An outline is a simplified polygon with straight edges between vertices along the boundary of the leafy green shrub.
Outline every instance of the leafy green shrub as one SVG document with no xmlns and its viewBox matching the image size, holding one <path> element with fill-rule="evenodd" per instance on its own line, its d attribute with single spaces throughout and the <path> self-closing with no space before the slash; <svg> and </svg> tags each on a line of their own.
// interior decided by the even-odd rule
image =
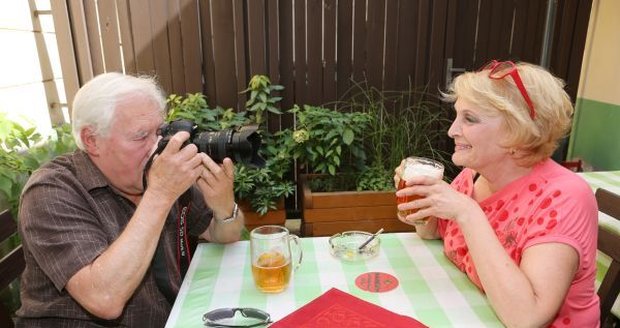
<svg viewBox="0 0 620 328">
<path fill-rule="evenodd" d="M 44 163 L 59 155 L 72 151 L 76 148 L 69 123 L 55 128 L 50 135 L 45 138 L 33 127 L 25 127 L 18 123 L 7 119 L 5 114 L 0 113 L 0 194 L 7 203 L 14 217 L 17 217 L 17 212 L 20 194 L 30 174 Z"/>
</svg>

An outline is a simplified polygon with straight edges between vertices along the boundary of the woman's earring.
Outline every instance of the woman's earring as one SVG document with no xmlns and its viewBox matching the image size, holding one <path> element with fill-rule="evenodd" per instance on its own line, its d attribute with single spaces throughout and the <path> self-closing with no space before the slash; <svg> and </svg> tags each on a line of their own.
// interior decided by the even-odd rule
<svg viewBox="0 0 620 328">
<path fill-rule="evenodd" d="M 510 154 L 511 155 L 515 155 L 517 151 L 517 149 L 513 148 L 511 148 L 509 152 Z"/>
</svg>

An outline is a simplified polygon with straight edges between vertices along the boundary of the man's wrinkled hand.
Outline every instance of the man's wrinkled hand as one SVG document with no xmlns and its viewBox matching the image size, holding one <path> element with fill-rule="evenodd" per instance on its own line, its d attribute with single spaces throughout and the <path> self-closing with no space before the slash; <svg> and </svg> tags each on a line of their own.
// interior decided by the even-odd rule
<svg viewBox="0 0 620 328">
<path fill-rule="evenodd" d="M 213 211 L 215 217 L 226 217 L 231 214 L 234 203 L 234 193 L 233 189 L 234 183 L 234 164 L 230 158 L 225 158 L 222 164 L 217 164 L 207 155 L 203 153 L 199 154 L 202 160 L 201 165 L 201 171 L 196 181 L 198 186 L 202 192 L 205 199 Z"/>
<path fill-rule="evenodd" d="M 148 173 L 148 189 L 164 199 L 174 201 L 193 184 L 200 175 L 202 170 L 202 158 L 198 151 L 196 146 L 192 144 L 183 147 L 184 142 L 189 139 L 190 135 L 186 132 L 177 132 L 170 140 L 162 152 L 154 158 L 153 163 Z"/>
</svg>

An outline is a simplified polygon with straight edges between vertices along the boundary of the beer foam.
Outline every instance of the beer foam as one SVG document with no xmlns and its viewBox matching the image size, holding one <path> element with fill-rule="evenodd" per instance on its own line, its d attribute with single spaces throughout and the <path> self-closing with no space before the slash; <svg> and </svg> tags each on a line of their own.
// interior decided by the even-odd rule
<svg viewBox="0 0 620 328">
<path fill-rule="evenodd" d="M 406 165 L 403 174 L 403 179 L 408 180 L 416 176 L 425 176 L 438 179 L 443 179 L 443 169 L 439 167 L 417 163 L 411 163 Z"/>
</svg>

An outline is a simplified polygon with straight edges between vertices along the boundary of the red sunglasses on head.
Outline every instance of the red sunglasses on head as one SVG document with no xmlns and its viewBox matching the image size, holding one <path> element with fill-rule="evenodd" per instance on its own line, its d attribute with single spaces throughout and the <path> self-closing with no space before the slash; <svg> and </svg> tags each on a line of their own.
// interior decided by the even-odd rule
<svg viewBox="0 0 620 328">
<path fill-rule="evenodd" d="M 528 106 L 530 111 L 530 117 L 534 120 L 536 116 L 536 112 L 533 103 L 530 98 L 528 93 L 522 81 L 518 72 L 517 67 L 515 63 L 511 61 L 504 61 L 500 62 L 496 60 L 493 60 L 482 66 L 483 67 L 478 71 L 490 70 L 488 76 L 490 79 L 499 80 L 504 78 L 507 76 L 513 77 L 512 78 L 524 99 Z"/>
</svg>

